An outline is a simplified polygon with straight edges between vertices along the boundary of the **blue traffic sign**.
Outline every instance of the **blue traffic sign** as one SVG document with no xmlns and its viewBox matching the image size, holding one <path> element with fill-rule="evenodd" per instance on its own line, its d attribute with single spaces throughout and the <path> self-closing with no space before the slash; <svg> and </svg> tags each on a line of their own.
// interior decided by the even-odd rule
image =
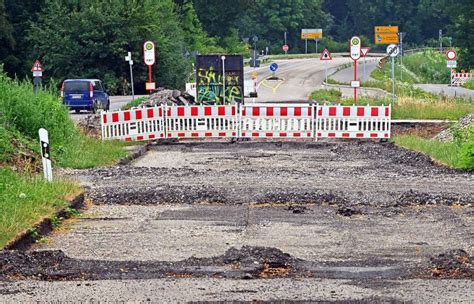
<svg viewBox="0 0 474 304">
<path fill-rule="evenodd" d="M 275 72 L 278 68 L 278 67 L 277 63 L 272 63 L 270 66 L 270 70 L 273 72 Z"/>
</svg>

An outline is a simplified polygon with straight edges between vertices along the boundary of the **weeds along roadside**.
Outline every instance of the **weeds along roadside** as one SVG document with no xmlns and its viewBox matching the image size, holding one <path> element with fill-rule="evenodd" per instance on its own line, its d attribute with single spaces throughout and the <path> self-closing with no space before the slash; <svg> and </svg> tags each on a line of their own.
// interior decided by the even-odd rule
<svg viewBox="0 0 474 304">
<path fill-rule="evenodd" d="M 0 248 L 4 246 L 6 242 L 19 233 L 31 227 L 44 217 L 51 217 L 60 209 L 66 207 L 68 198 L 80 191 L 79 186 L 69 181 L 60 180 L 50 183 L 44 182 L 40 174 L 41 162 L 39 150 L 38 128 L 44 128 L 48 130 L 50 139 L 53 168 L 89 168 L 112 164 L 127 155 L 123 148 L 123 143 L 111 141 L 103 142 L 99 139 L 91 138 L 84 135 L 77 129 L 69 116 L 68 111 L 62 104 L 57 91 L 53 88 L 42 88 L 35 96 L 30 82 L 13 80 L 0 73 L 0 231 Z"/>
<path fill-rule="evenodd" d="M 399 146 L 426 154 L 433 158 L 434 160 L 450 167 L 468 170 L 474 170 L 474 123 L 471 123 L 467 128 L 461 129 L 454 125 L 451 130 L 454 135 L 454 141 L 450 142 L 443 142 L 421 137 L 415 134 L 394 135 L 393 140 Z M 461 99 L 449 99 L 427 100 L 408 97 L 400 97 L 394 105 L 392 111 L 392 119 L 428 119 L 457 120 L 466 115 L 474 112 L 474 103 L 470 102 L 466 102 Z M 349 98 L 343 100 L 341 92 L 335 89 L 328 90 L 317 90 L 312 93 L 311 98 L 320 103 L 330 103 L 348 105 L 354 104 L 353 99 Z M 378 99 L 362 97 L 357 100 L 357 105 L 386 105 L 390 104 L 390 99 Z"/>
</svg>

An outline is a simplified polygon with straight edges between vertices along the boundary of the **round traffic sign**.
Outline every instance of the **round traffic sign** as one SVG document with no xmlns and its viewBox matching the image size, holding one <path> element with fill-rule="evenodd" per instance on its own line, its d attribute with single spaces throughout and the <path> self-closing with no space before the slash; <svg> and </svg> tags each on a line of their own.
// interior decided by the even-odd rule
<svg viewBox="0 0 474 304">
<path fill-rule="evenodd" d="M 391 57 L 396 57 L 398 56 L 400 51 L 398 45 L 396 44 L 391 44 L 387 46 L 387 54 Z"/>
<path fill-rule="evenodd" d="M 278 68 L 278 67 L 277 63 L 272 63 L 270 66 L 270 70 L 273 72 L 275 72 Z"/>
<path fill-rule="evenodd" d="M 446 58 L 449 60 L 456 60 L 457 56 L 456 51 L 454 50 L 448 50 L 446 53 Z"/>
<path fill-rule="evenodd" d="M 286 44 L 282 46 L 283 51 L 287 52 L 289 50 L 289 46 Z"/>
</svg>

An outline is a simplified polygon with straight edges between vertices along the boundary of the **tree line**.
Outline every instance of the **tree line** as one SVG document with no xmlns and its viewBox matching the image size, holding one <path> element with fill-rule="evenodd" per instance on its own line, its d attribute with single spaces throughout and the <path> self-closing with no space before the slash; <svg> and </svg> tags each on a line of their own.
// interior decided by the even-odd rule
<svg viewBox="0 0 474 304">
<path fill-rule="evenodd" d="M 285 31 L 291 54 L 304 52 L 304 43 L 300 38 L 301 28 L 322 28 L 324 37 L 320 43 L 320 49 L 327 47 L 334 52 L 347 50 L 347 40 L 354 34 L 362 36 L 364 45 L 373 46 L 373 26 L 378 25 L 398 25 L 407 35 L 404 41 L 410 46 L 437 45 L 438 31 L 442 29 L 445 37 L 452 37 L 451 43 L 461 50 L 460 61 L 462 67 L 468 68 L 473 66 L 473 24 L 474 6 L 470 0 L 458 0 L 455 4 L 446 0 L 372 0 L 184 0 L 0 0 L 0 63 L 7 74 L 21 78 L 30 76 L 30 68 L 35 59 L 40 59 L 45 67 L 45 80 L 59 82 L 66 78 L 102 78 L 112 93 L 123 94 L 128 87 L 128 65 L 124 58 L 128 51 L 132 52 L 137 90 L 143 91 L 147 73 L 142 57 L 143 41 L 150 40 L 156 42 L 157 60 L 154 71 L 154 78 L 160 86 L 182 88 L 193 72 L 194 54 L 229 53 L 249 55 L 249 51 L 255 46 L 259 51 L 268 49 L 271 54 L 282 53 Z M 253 36 L 259 37 L 254 45 Z M 315 51 L 312 45 L 310 51 Z"/>
</svg>

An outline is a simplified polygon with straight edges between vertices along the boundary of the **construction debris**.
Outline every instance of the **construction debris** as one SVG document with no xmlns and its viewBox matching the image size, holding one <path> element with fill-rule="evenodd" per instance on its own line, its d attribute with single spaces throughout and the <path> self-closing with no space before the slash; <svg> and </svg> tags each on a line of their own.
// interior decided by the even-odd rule
<svg viewBox="0 0 474 304">
<path fill-rule="evenodd" d="M 178 90 L 172 90 L 164 89 L 150 95 L 141 105 L 143 107 L 150 107 L 162 105 L 187 105 L 194 104 L 195 100 L 193 96 L 189 95 L 188 93 L 182 92 Z"/>
</svg>

